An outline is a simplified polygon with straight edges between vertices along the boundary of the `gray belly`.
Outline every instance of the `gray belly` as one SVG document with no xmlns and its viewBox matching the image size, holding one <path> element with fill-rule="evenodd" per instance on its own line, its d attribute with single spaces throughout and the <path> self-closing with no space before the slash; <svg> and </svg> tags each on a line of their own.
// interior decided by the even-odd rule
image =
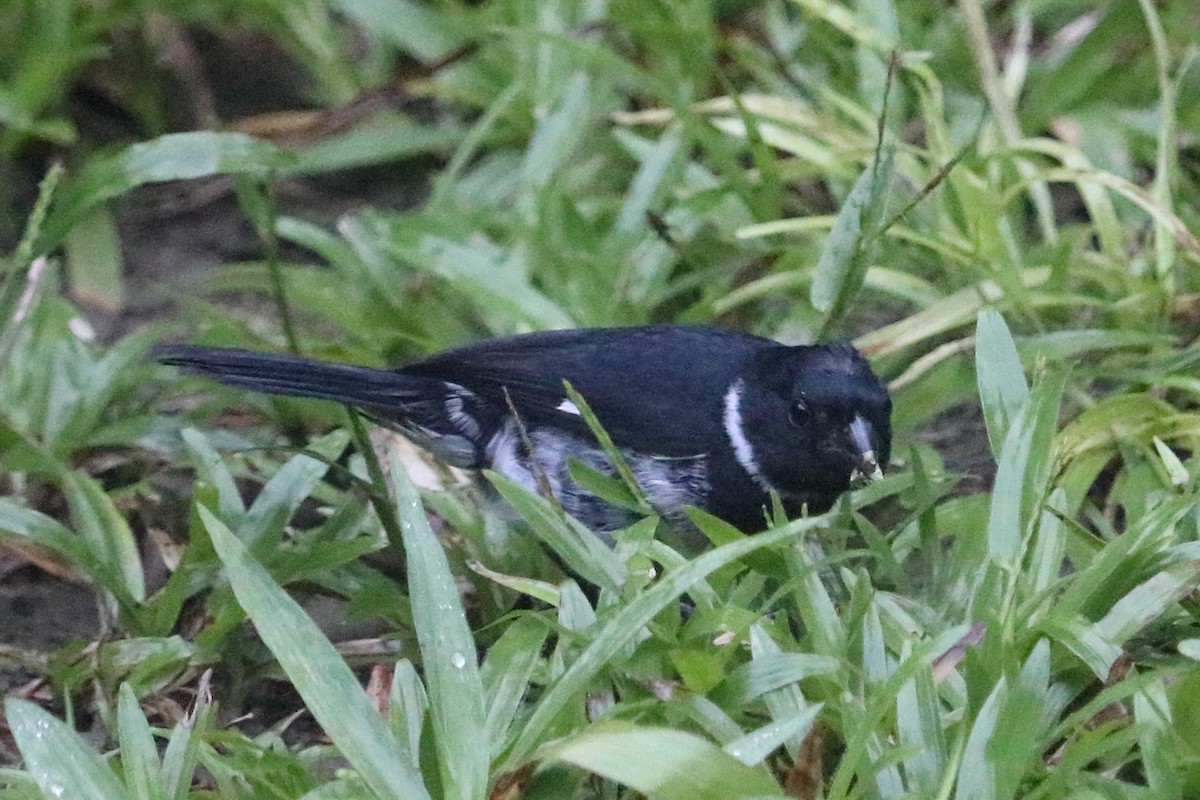
<svg viewBox="0 0 1200 800">
<path fill-rule="evenodd" d="M 585 439 L 546 429 L 529 430 L 530 452 L 524 445 L 515 424 L 510 423 L 495 436 L 488 446 L 487 453 L 492 468 L 534 492 L 538 491 L 538 471 L 544 476 L 552 491 L 567 512 L 597 532 L 613 531 L 628 526 L 639 519 L 635 512 L 603 501 L 579 486 L 569 473 L 568 459 L 573 457 L 603 475 L 614 476 L 617 472 L 608 457 L 598 445 Z M 690 529 L 692 524 L 682 512 L 685 506 L 704 507 L 709 493 L 706 456 L 667 458 L 622 451 L 647 500 L 657 513 L 674 527 Z"/>
</svg>

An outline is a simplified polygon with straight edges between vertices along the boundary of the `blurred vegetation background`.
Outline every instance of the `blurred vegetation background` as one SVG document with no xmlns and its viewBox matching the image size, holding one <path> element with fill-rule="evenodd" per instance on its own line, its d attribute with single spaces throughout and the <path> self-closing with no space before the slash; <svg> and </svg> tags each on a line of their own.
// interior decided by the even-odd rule
<svg viewBox="0 0 1200 800">
<path fill-rule="evenodd" d="M 300 0 L 0 0 L 0 575 L 0 797 L 490 797 L 1190 797 L 1200 792 L 1196 704 L 1200 565 L 1200 271 L 1200 5 L 1186 1 L 798 0 Z M 328 404 L 245 396 L 153 366 L 146 349 L 161 338 L 275 350 L 374 365 L 394 364 L 476 338 L 541 329 L 660 322 L 716 323 L 793 342 L 853 339 L 892 386 L 897 440 L 890 476 L 819 518 L 785 521 L 753 538 L 700 518 L 713 550 L 681 554 L 654 538 L 655 519 L 631 527 L 611 551 L 546 501 L 497 482 L 525 523 L 490 518 L 472 488 Z"/>
</svg>

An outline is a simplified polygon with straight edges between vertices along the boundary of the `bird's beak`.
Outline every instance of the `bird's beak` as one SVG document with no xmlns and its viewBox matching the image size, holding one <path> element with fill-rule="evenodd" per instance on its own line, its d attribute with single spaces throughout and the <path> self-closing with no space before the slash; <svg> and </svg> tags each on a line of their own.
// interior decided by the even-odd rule
<svg viewBox="0 0 1200 800">
<path fill-rule="evenodd" d="M 851 441 L 855 452 L 860 458 L 858 465 L 851 471 L 851 482 L 870 481 L 881 479 L 883 474 L 876 455 L 872 441 L 872 426 L 862 415 L 856 415 L 850 425 L 849 429 Z"/>
</svg>

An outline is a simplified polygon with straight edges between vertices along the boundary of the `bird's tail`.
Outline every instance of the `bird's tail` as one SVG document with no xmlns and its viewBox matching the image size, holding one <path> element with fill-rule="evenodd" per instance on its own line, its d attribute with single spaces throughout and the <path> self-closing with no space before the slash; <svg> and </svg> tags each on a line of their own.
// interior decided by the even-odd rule
<svg viewBox="0 0 1200 800">
<path fill-rule="evenodd" d="M 387 370 L 230 348 L 215 348 L 181 344 L 158 345 L 152 353 L 159 362 L 180 367 L 186 372 L 215 378 L 224 384 L 270 394 L 306 397 L 330 400 L 356 406 L 366 410 L 394 412 L 421 395 L 426 383 L 441 384 L 434 380 Z"/>
</svg>

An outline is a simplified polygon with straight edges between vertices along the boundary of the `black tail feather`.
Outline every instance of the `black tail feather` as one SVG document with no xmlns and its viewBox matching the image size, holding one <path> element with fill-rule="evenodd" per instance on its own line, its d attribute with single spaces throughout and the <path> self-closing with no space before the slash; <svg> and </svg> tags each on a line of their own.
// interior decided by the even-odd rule
<svg viewBox="0 0 1200 800">
<path fill-rule="evenodd" d="M 215 348 L 181 344 L 164 344 L 154 348 L 153 355 L 159 362 L 179 367 L 188 373 L 212 377 L 227 385 L 270 394 L 326 399 L 374 411 L 399 412 L 406 405 L 434 392 L 444 391 L 444 384 L 438 380 L 408 375 L 394 371 L 230 348 Z"/>
</svg>

